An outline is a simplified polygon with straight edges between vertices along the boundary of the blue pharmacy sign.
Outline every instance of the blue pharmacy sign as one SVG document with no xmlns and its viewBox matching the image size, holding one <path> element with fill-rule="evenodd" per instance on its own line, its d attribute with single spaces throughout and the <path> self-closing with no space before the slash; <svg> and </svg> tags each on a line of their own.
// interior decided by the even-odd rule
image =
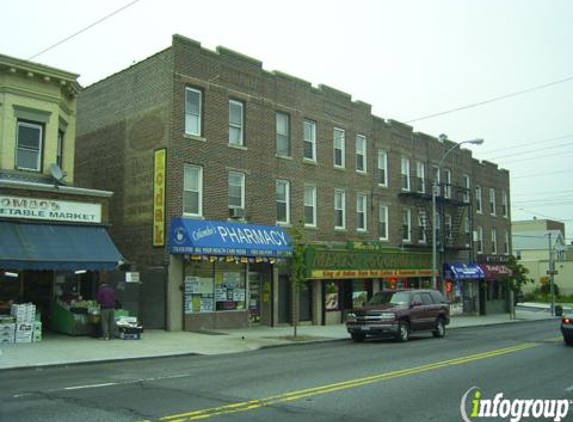
<svg viewBox="0 0 573 422">
<path fill-rule="evenodd" d="M 273 226 L 254 225 L 239 223 L 219 221 L 199 220 L 178 217 L 171 220 L 169 243 L 169 251 L 173 254 L 194 254 L 275 257 L 291 256 L 292 252 L 290 236 L 284 228 Z"/>
<path fill-rule="evenodd" d="M 450 279 L 462 280 L 473 279 L 483 279 L 485 275 L 482 269 L 479 265 L 475 264 L 451 263 L 453 264 L 444 264 L 444 274 L 445 278 Z"/>
</svg>

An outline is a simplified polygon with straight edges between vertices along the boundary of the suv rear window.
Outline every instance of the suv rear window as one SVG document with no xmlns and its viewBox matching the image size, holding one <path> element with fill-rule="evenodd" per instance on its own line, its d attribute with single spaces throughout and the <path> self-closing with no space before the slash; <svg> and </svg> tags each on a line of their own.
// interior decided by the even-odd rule
<svg viewBox="0 0 573 422">
<path fill-rule="evenodd" d="M 442 294 L 438 291 L 431 291 L 428 293 L 430 293 L 436 303 L 446 303 L 446 301 Z"/>
<path fill-rule="evenodd" d="M 368 301 L 368 305 L 392 304 L 395 305 L 409 305 L 409 293 L 405 292 L 400 292 L 382 291 L 377 293 Z"/>
<path fill-rule="evenodd" d="M 426 305 L 431 305 L 436 303 L 436 302 L 429 292 L 423 292 L 421 293 L 423 304 Z"/>
</svg>

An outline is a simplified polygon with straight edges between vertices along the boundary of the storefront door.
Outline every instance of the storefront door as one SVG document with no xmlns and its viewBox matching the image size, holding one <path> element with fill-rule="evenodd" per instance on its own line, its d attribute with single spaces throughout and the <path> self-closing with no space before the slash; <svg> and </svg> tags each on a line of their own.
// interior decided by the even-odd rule
<svg viewBox="0 0 573 422">
<path fill-rule="evenodd" d="M 262 290 L 261 273 L 254 273 L 250 272 L 248 277 L 249 289 L 249 322 L 252 324 L 261 322 L 261 304 Z"/>
</svg>

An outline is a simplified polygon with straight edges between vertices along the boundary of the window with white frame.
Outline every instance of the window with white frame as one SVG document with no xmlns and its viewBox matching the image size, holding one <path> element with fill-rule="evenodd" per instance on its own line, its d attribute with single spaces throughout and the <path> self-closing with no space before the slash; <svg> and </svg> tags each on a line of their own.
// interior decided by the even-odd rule
<svg viewBox="0 0 573 422">
<path fill-rule="evenodd" d="M 401 160 L 401 187 L 402 191 L 410 191 L 410 160 L 407 158 L 402 157 Z"/>
<path fill-rule="evenodd" d="M 65 133 L 62 129 L 58 130 L 57 146 L 57 150 L 56 163 L 59 167 L 63 169 L 63 155 L 64 145 Z"/>
<path fill-rule="evenodd" d="M 451 175 L 451 171 L 448 169 L 444 169 L 444 197 L 447 199 L 451 199 L 452 195 Z"/>
<path fill-rule="evenodd" d="M 311 120 L 305 119 L 303 123 L 303 132 L 304 130 L 303 139 L 303 157 L 308 160 L 315 161 L 317 160 L 316 151 L 316 122 Z"/>
<path fill-rule="evenodd" d="M 378 167 L 377 175 L 378 185 L 386 187 L 388 186 L 388 153 L 384 150 L 378 150 L 378 157 L 377 161 L 378 163 L 377 167 Z"/>
<path fill-rule="evenodd" d="M 463 202 L 465 203 L 469 203 L 470 201 L 470 179 L 469 175 L 465 174 L 463 176 L 464 189 L 463 198 Z"/>
<path fill-rule="evenodd" d="M 17 121 L 17 142 L 16 165 L 18 169 L 38 171 L 41 171 L 42 162 L 43 134 L 44 129 L 43 125 L 37 123 L 22 121 Z"/>
<path fill-rule="evenodd" d="M 289 157 L 291 156 L 290 123 L 290 117 L 287 113 L 277 112 L 276 115 L 276 144 L 277 152 L 276 152 L 278 156 Z"/>
<path fill-rule="evenodd" d="M 276 220 L 278 224 L 290 224 L 290 182 L 286 180 L 276 180 L 276 194 L 277 216 Z"/>
<path fill-rule="evenodd" d="M 345 131 L 342 129 L 334 128 L 333 133 L 334 157 L 334 166 L 338 168 L 345 168 Z"/>
<path fill-rule="evenodd" d="M 410 242 L 411 240 L 411 209 L 406 207 L 403 211 L 402 222 L 402 240 L 405 242 Z"/>
<path fill-rule="evenodd" d="M 356 135 L 356 168 L 357 172 L 363 173 L 367 173 L 367 140 L 365 136 L 361 135 Z"/>
<path fill-rule="evenodd" d="M 244 103 L 236 100 L 231 99 L 229 102 L 229 143 L 232 145 L 244 145 Z"/>
<path fill-rule="evenodd" d="M 498 251 L 497 244 L 497 227 L 496 229 L 495 227 L 491 229 L 491 253 L 493 254 L 497 254 L 497 249 Z"/>
<path fill-rule="evenodd" d="M 229 184 L 228 192 L 229 198 L 228 202 L 229 208 L 245 208 L 245 174 L 237 172 L 229 172 L 228 179 L 228 186 Z"/>
<path fill-rule="evenodd" d="M 203 167 L 185 163 L 184 166 L 184 176 L 183 209 L 183 213 L 191 216 L 195 216 L 199 217 L 202 216 L 203 177 Z"/>
<path fill-rule="evenodd" d="M 304 190 L 304 210 L 305 226 L 310 227 L 317 227 L 317 190 L 316 186 L 310 185 L 305 185 Z"/>
<path fill-rule="evenodd" d="M 464 219 L 464 226 L 465 242 L 465 246 L 468 247 L 470 246 L 471 242 L 471 238 L 470 221 L 469 216 L 465 216 Z"/>
<path fill-rule="evenodd" d="M 190 87 L 186 87 L 185 92 L 185 133 L 190 135 L 201 136 L 202 126 L 202 98 L 203 94 L 201 90 Z"/>
<path fill-rule="evenodd" d="M 357 193 L 357 203 L 356 208 L 357 218 L 356 227 L 357 231 L 367 231 L 367 201 L 368 195 L 365 193 Z"/>
<path fill-rule="evenodd" d="M 436 186 L 436 195 L 439 196 L 441 195 L 441 187 L 440 185 L 441 181 L 441 177 L 440 168 L 437 166 L 433 166 L 432 169 L 432 173 L 434 185 Z"/>
<path fill-rule="evenodd" d="M 425 164 L 422 162 L 417 161 L 416 166 L 416 179 L 417 183 L 416 190 L 421 193 L 425 193 L 426 192 L 425 181 Z"/>
<path fill-rule="evenodd" d="M 445 242 L 450 245 L 453 240 L 452 235 L 452 215 L 450 214 L 445 214 L 444 228 L 445 232 Z"/>
<path fill-rule="evenodd" d="M 508 211 L 508 200 L 507 193 L 506 191 L 502 191 L 502 213 L 503 217 L 507 218 L 509 214 Z"/>
<path fill-rule="evenodd" d="M 345 214 L 346 208 L 345 191 L 343 190 L 336 189 L 334 193 L 334 199 L 335 221 L 335 229 L 345 229 L 346 225 L 345 226 L 346 221 Z"/>
<path fill-rule="evenodd" d="M 505 232 L 504 243 L 504 254 L 508 255 L 510 253 L 509 246 L 509 231 L 506 230 Z"/>
<path fill-rule="evenodd" d="M 477 229 L 477 235 L 476 248 L 478 253 L 483 253 L 483 228 L 480 226 L 478 226 Z"/>
<path fill-rule="evenodd" d="M 482 191 L 480 186 L 476 186 L 475 189 L 475 200 L 476 212 L 479 214 L 483 213 L 482 212 Z"/>
<path fill-rule="evenodd" d="M 427 242 L 426 229 L 427 229 L 426 224 L 426 212 L 423 210 L 418 210 L 418 241 L 422 243 L 426 243 Z"/>
<path fill-rule="evenodd" d="M 379 225 L 379 240 L 388 240 L 388 218 L 389 220 L 388 206 L 386 205 L 380 204 L 379 207 L 378 219 Z"/>
<path fill-rule="evenodd" d="M 490 214 L 495 216 L 496 214 L 496 205 L 495 190 L 494 188 L 490 188 L 489 191 L 489 198 Z"/>
</svg>

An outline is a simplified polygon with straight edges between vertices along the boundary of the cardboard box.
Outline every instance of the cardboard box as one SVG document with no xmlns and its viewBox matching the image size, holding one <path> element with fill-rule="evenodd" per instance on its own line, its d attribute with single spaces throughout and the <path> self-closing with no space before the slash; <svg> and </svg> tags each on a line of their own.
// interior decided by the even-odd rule
<svg viewBox="0 0 573 422">
<path fill-rule="evenodd" d="M 31 332 L 33 328 L 33 324 L 31 323 L 18 323 L 16 327 L 16 332 L 27 332 L 27 331 Z"/>
<path fill-rule="evenodd" d="M 20 338 L 16 337 L 15 342 L 16 343 L 31 343 L 32 341 L 32 336 L 25 338 Z"/>
<path fill-rule="evenodd" d="M 11 338 L 5 337 L 7 338 L 0 337 L 0 344 L 13 344 L 14 342 L 14 337 L 12 336 Z"/>
</svg>

